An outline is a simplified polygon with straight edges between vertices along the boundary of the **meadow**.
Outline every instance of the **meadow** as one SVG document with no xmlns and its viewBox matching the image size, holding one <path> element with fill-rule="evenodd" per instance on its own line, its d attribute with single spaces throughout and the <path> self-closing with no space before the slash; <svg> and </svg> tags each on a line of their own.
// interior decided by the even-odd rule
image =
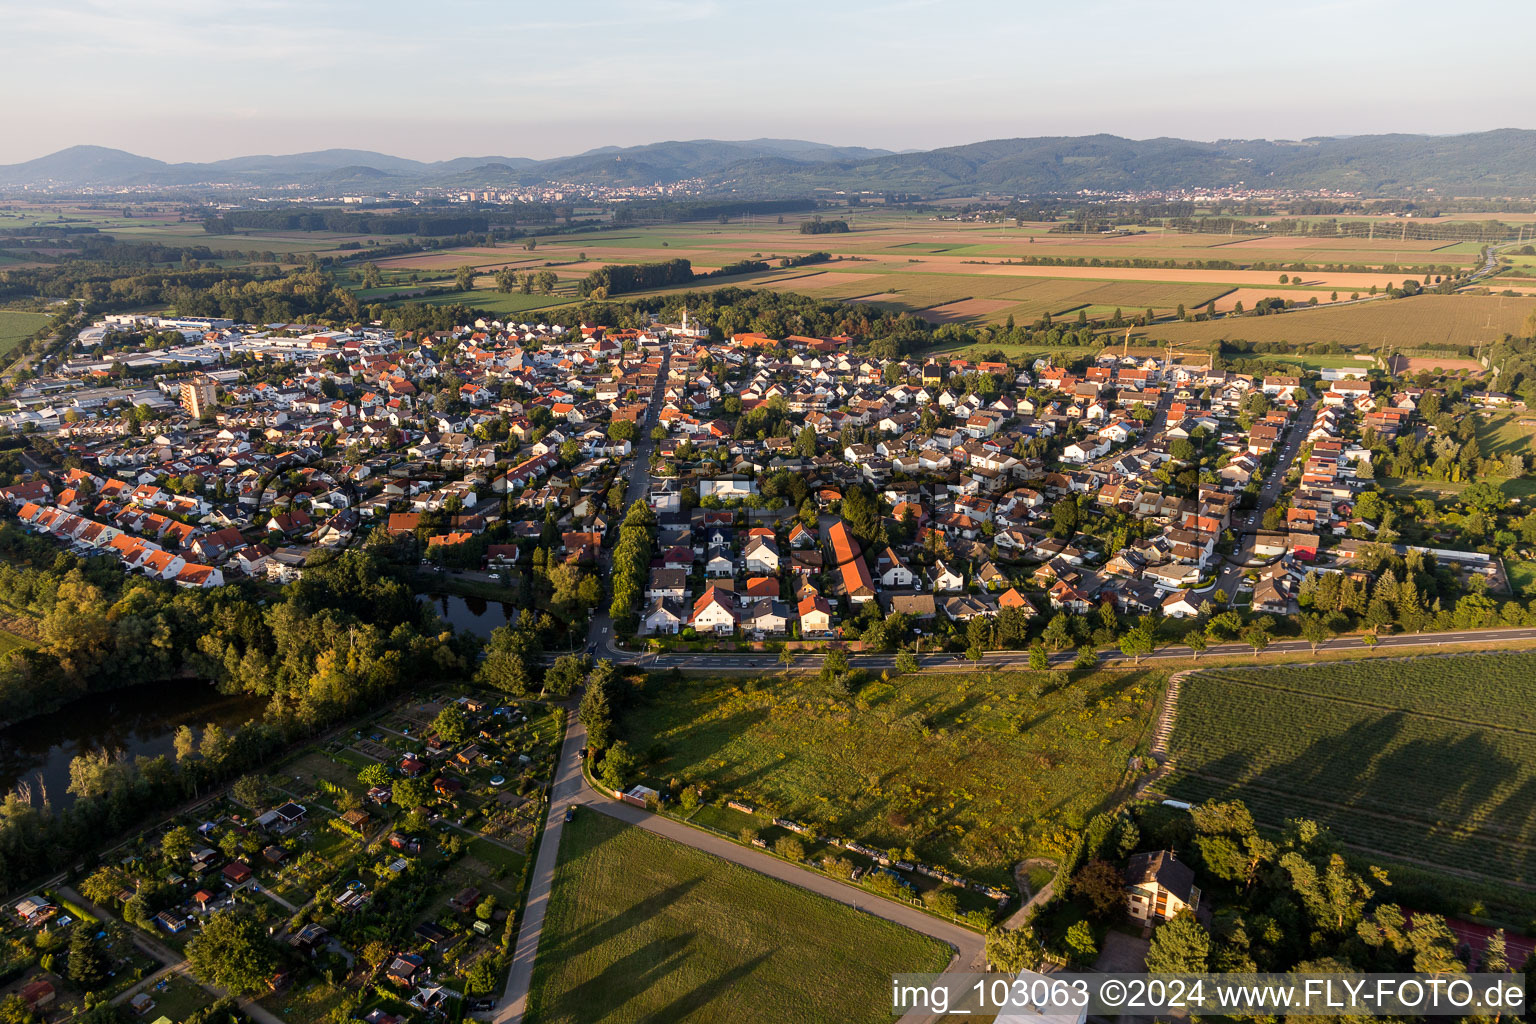
<svg viewBox="0 0 1536 1024">
<path fill-rule="evenodd" d="M 1290 817 L 1308 817 L 1328 826 L 1339 840 L 1360 853 L 1470 878 L 1536 891 L 1536 729 L 1528 710 L 1536 700 L 1536 655 L 1487 654 L 1265 669 L 1224 669 L 1194 674 L 1183 683 L 1170 750 L 1175 769 L 1161 788 L 1184 801 L 1241 798 L 1264 826 L 1279 827 Z"/>
<path fill-rule="evenodd" d="M 917 857 L 993 884 L 1009 885 L 1011 864 L 1037 852 L 1050 855 L 1107 803 L 1125 780 L 1128 760 L 1148 742 L 1148 724 L 1165 678 L 1161 672 L 1138 670 L 1050 676 L 1019 672 L 908 675 L 867 684 L 853 699 L 807 675 L 753 679 L 652 677 L 645 701 L 625 712 L 621 730 L 654 780 L 703 784 L 712 803 L 739 797 L 768 812 L 819 825 L 823 831 L 885 848 L 912 849 Z"/>
<path fill-rule="evenodd" d="M 938 941 L 585 809 L 563 828 L 558 863 L 534 971 L 527 1018 L 545 1024 L 684 1020 L 702 1022 L 795 1021 L 807 1024 L 889 1020 L 889 985 L 892 972 L 938 972 L 949 959 L 950 949 Z"/>
<path fill-rule="evenodd" d="M 47 314 L 4 310 L 0 310 L 0 356 L 8 353 L 24 339 L 29 337 L 48 324 L 50 318 Z"/>
</svg>

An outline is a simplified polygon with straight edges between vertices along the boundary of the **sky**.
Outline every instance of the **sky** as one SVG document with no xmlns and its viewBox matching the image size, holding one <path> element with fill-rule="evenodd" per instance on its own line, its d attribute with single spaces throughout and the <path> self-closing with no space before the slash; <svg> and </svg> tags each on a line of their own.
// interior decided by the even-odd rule
<svg viewBox="0 0 1536 1024">
<path fill-rule="evenodd" d="M 1444 134 L 1536 125 L 1523 63 L 1498 41 L 1536 39 L 1536 5 L 1524 0 L 1484 0 L 1459 7 L 1408 0 L 1297 0 L 1287 3 L 1092 0 L 584 0 L 535 4 L 521 0 L 48 0 L 0 0 L 1 163 L 25 161 L 76 144 L 105 145 L 173 162 L 343 147 L 427 160 L 490 155 L 542 158 L 671 139 L 780 137 L 902 150 L 1023 136 L 1110 133 L 1135 138 L 1281 138 L 1397 132 Z"/>
</svg>

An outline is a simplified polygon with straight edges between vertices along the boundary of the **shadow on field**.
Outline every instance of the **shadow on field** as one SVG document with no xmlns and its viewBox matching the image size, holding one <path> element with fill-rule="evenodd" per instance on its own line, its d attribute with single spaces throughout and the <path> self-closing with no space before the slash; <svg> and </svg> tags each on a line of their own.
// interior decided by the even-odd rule
<svg viewBox="0 0 1536 1024">
<path fill-rule="evenodd" d="M 610 918 L 593 924 L 573 934 L 552 951 L 556 956 L 573 958 L 617 938 L 637 924 L 648 920 L 685 895 L 702 881 L 702 877 L 694 877 L 678 883 L 641 901 Z"/>
<path fill-rule="evenodd" d="M 1202 776 L 1191 780 L 1190 798 L 1242 799 L 1265 825 L 1279 826 L 1289 817 L 1307 817 L 1329 827 L 1340 839 L 1388 855 L 1426 861 L 1525 884 L 1536 881 L 1536 778 L 1511 785 L 1530 771 L 1476 727 L 1444 723 L 1442 737 L 1405 736 L 1405 727 L 1416 716 L 1394 711 L 1355 725 L 1340 734 L 1313 741 L 1286 760 L 1258 770 L 1246 754 L 1232 753 L 1205 764 L 1179 759 L 1179 768 Z"/>
<path fill-rule="evenodd" d="M 731 969 L 703 984 L 697 985 L 691 990 L 645 1018 L 643 1024 L 667 1024 L 686 1019 L 696 1011 L 719 999 L 722 992 L 728 991 L 731 986 L 751 975 L 778 950 L 774 949 L 759 954 L 750 960 Z"/>
<path fill-rule="evenodd" d="M 693 932 L 687 932 L 654 940 L 617 959 L 597 975 L 565 992 L 556 1000 L 549 1013 L 550 1019 L 589 1020 L 593 1007 L 617 1007 L 643 992 L 687 961 L 687 948 L 696 936 Z"/>
<path fill-rule="evenodd" d="M 643 705 L 626 713 L 623 736 L 633 748 L 642 753 L 656 776 L 664 778 L 676 771 L 678 766 L 697 766 L 725 760 L 722 753 L 731 743 L 768 719 L 770 713 L 764 708 L 745 709 L 701 725 L 687 722 L 684 736 L 668 735 L 685 723 L 678 720 L 677 709 L 667 709 L 659 704 Z M 727 763 L 709 770 L 715 784 L 725 789 L 740 788 L 750 783 L 758 772 L 757 768 L 747 769 Z"/>
</svg>

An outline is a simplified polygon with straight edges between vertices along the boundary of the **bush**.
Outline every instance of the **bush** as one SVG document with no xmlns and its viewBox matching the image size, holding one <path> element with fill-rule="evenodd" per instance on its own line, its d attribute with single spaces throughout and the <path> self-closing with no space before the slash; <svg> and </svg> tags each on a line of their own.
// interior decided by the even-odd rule
<svg viewBox="0 0 1536 1024">
<path fill-rule="evenodd" d="M 959 908 L 958 897 L 954 889 L 946 886 L 926 892 L 923 896 L 923 901 L 926 907 L 934 913 L 949 917 L 957 916 Z"/>
<path fill-rule="evenodd" d="M 775 853 L 788 860 L 798 863 L 803 861 L 805 857 L 805 846 L 798 838 L 791 836 L 785 836 L 777 840 L 774 844 Z"/>
</svg>

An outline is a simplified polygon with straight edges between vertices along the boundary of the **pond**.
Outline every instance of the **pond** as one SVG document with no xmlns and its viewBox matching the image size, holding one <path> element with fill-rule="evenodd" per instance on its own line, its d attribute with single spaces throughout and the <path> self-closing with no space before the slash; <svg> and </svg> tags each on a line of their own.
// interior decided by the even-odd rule
<svg viewBox="0 0 1536 1024">
<path fill-rule="evenodd" d="M 105 749 L 123 752 L 128 758 L 174 754 L 174 733 L 183 723 L 198 728 L 212 721 L 228 729 L 260 716 L 266 700 L 248 695 L 223 695 L 201 680 L 176 680 L 130 687 L 85 697 L 53 713 L 32 718 L 0 730 L 0 793 L 11 791 L 18 783 L 30 786 L 33 803 L 41 804 L 44 797 L 56 807 L 69 806 L 75 799 L 68 791 L 70 761 L 81 752 Z"/>
<path fill-rule="evenodd" d="M 501 626 L 514 625 L 519 611 L 511 604 L 478 598 L 436 594 L 417 594 L 416 597 L 432 606 L 441 618 L 455 630 L 466 630 L 482 638 L 488 639 L 493 629 Z"/>
</svg>

